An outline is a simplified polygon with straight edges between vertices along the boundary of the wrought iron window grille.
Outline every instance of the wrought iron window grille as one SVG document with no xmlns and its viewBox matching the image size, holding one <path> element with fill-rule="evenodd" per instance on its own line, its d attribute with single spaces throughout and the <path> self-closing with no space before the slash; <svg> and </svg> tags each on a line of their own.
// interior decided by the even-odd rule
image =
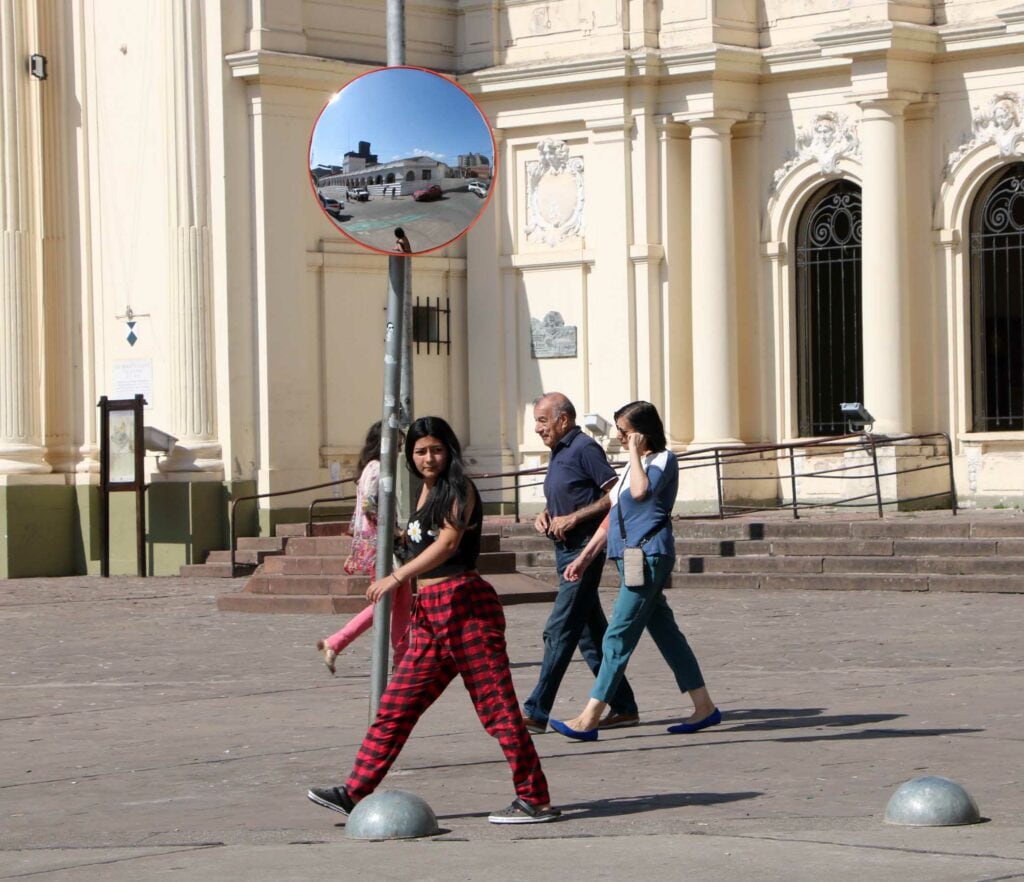
<svg viewBox="0 0 1024 882">
<path fill-rule="evenodd" d="M 442 345 L 445 347 L 445 354 L 450 354 L 451 332 L 450 299 L 446 297 L 442 308 L 441 298 L 423 298 L 417 297 L 413 309 L 413 340 L 416 345 L 416 354 L 420 353 L 421 343 L 426 345 L 426 354 L 430 354 L 433 345 L 435 354 L 440 354 Z"/>
<path fill-rule="evenodd" d="M 861 328 L 861 230 L 862 224 L 860 187 L 849 181 L 841 180 L 823 187 L 810 200 L 798 223 L 796 258 L 798 344 L 797 348 L 798 416 L 800 434 L 806 437 L 840 435 L 847 431 L 846 421 L 840 410 L 841 402 L 862 400 L 863 374 Z"/>
<path fill-rule="evenodd" d="M 973 416 L 974 431 L 1024 431 L 1024 163 L 1016 162 L 996 172 L 978 196 L 972 211 L 970 240 Z"/>
</svg>

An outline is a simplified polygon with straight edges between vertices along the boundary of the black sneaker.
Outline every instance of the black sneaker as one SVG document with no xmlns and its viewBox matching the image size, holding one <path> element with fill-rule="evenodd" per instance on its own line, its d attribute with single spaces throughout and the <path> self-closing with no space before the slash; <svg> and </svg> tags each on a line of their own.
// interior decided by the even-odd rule
<svg viewBox="0 0 1024 882">
<path fill-rule="evenodd" d="M 550 807 L 542 808 L 531 805 L 518 798 L 505 809 L 492 813 L 488 818 L 489 822 L 496 824 L 517 824 L 550 822 L 558 819 L 561 815 L 560 810 Z"/>
<path fill-rule="evenodd" d="M 312 788 L 308 790 L 307 797 L 315 803 L 321 806 L 348 816 L 355 807 L 354 802 L 343 787 L 332 787 L 328 788 Z"/>
</svg>

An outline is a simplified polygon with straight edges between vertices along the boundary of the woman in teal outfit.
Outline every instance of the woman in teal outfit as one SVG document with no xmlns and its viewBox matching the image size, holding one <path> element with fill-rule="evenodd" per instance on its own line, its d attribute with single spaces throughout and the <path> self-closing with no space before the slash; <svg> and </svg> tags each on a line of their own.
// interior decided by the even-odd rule
<svg viewBox="0 0 1024 882">
<path fill-rule="evenodd" d="M 574 580 L 607 544 L 608 558 L 615 561 L 620 573 L 620 590 L 602 646 L 603 660 L 586 707 L 576 718 L 563 722 L 551 720 L 552 728 L 569 738 L 587 741 L 597 740 L 599 720 L 623 675 L 643 630 L 647 629 L 675 677 L 681 691 L 688 693 L 695 707 L 692 716 L 668 729 L 675 734 L 692 733 L 721 722 L 721 715 L 708 693 L 699 665 L 664 596 L 664 588 L 670 578 L 675 558 L 671 514 L 678 490 L 679 470 L 674 456 L 667 450 L 664 429 L 656 408 L 648 402 L 634 401 L 615 412 L 615 421 L 620 439 L 629 451 L 629 462 L 612 493 L 612 510 L 579 557 L 566 569 L 565 578 Z M 624 547 L 642 545 L 644 553 L 644 584 L 640 587 L 627 587 L 623 575 Z"/>
</svg>

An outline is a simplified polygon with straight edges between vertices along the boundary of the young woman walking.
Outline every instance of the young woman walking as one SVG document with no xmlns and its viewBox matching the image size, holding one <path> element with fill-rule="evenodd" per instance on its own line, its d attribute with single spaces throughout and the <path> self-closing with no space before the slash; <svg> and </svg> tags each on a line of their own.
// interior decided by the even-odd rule
<svg viewBox="0 0 1024 882">
<path fill-rule="evenodd" d="M 415 555 L 390 575 L 369 585 L 366 597 L 375 602 L 414 576 L 420 584 L 410 630 L 409 646 L 383 694 L 377 716 L 367 732 L 346 782 L 339 786 L 309 789 L 309 800 L 347 816 L 357 803 L 375 790 L 399 754 L 419 718 L 457 675 L 461 676 L 484 729 L 498 741 L 511 768 L 516 797 L 509 807 L 489 815 L 489 822 L 502 824 L 549 822 L 561 816 L 550 804 L 548 788 L 534 745 L 526 729 L 514 691 L 506 648 L 504 615 L 494 588 L 477 573 L 483 514 L 479 492 L 464 471 L 460 444 L 450 426 L 438 417 L 424 417 L 411 424 L 404 443 L 408 467 L 424 481 L 420 496 L 407 528 L 407 540 Z"/>
<path fill-rule="evenodd" d="M 603 659 L 587 704 L 579 716 L 567 721 L 550 720 L 552 728 L 569 738 L 586 741 L 597 741 L 599 720 L 623 674 L 645 627 L 672 671 L 680 691 L 688 693 L 695 706 L 692 716 L 668 729 L 673 734 L 689 734 L 719 723 L 722 716 L 710 697 L 698 663 L 665 598 L 664 588 L 671 574 L 675 558 L 671 514 L 678 490 L 679 470 L 675 459 L 667 449 L 663 425 L 655 406 L 639 400 L 615 411 L 615 422 L 619 437 L 629 451 L 629 463 L 612 492 L 612 509 L 583 552 L 566 570 L 565 578 L 576 578 L 607 544 L 608 558 L 616 562 L 620 575 L 620 589 L 603 642 Z M 627 586 L 623 561 L 626 547 L 643 549 L 643 585 Z"/>
</svg>

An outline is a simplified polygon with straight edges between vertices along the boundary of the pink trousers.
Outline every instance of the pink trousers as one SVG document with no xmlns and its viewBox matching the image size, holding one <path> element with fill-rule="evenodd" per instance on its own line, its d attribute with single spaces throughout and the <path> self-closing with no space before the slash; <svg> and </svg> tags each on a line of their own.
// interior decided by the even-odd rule
<svg viewBox="0 0 1024 882">
<path fill-rule="evenodd" d="M 393 663 L 396 667 L 401 661 L 408 647 L 412 596 L 410 582 L 404 582 L 392 592 L 392 605 L 390 634 L 393 653 Z M 325 644 L 338 654 L 373 625 L 374 604 L 370 603 L 341 629 L 326 639 Z"/>
</svg>

